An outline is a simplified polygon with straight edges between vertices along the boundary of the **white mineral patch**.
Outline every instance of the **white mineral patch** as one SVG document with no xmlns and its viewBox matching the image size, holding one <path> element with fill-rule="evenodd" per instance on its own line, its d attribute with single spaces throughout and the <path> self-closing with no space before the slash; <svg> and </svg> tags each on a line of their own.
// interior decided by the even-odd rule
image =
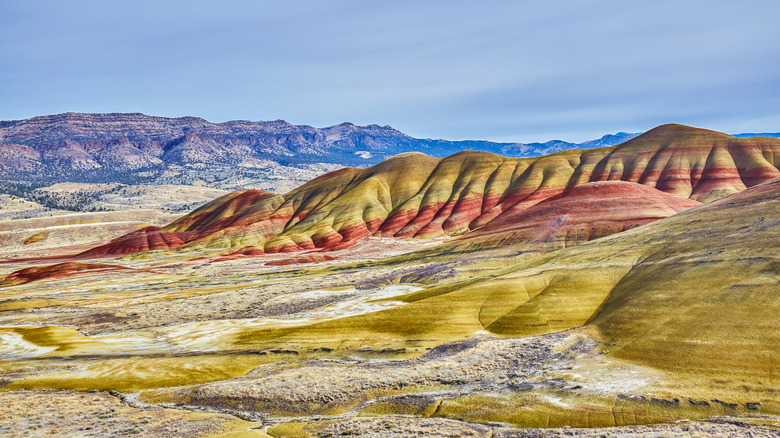
<svg viewBox="0 0 780 438">
<path fill-rule="evenodd" d="M 42 347 L 24 340 L 22 336 L 16 332 L 6 331 L 0 331 L 0 359 L 14 359 L 39 356 L 55 350 L 55 347 Z"/>
<path fill-rule="evenodd" d="M 560 398 L 554 396 L 546 395 L 545 395 L 541 397 L 543 401 L 552 404 L 556 406 L 567 408 L 571 406 L 563 402 Z"/>
<path fill-rule="evenodd" d="M 151 335 L 133 333 L 131 334 L 122 334 L 100 335 L 90 337 L 90 340 L 95 341 L 99 343 L 98 349 L 102 352 L 110 352 L 115 354 L 132 353 L 144 353 L 156 351 L 165 351 L 167 346 Z"/>
<path fill-rule="evenodd" d="M 291 318 L 268 318 L 217 320 L 187 323 L 159 330 L 171 343 L 180 348 L 196 351 L 213 351 L 226 348 L 236 336 L 248 329 L 268 327 L 289 327 L 306 325 L 344 317 L 369 313 L 400 306 L 407 303 L 389 299 L 422 290 L 421 287 L 410 285 L 392 285 L 367 292 L 355 297 L 310 311 L 297 313 Z M 274 298 L 275 301 L 290 301 L 337 295 L 354 295 L 356 289 L 335 291 L 317 290 L 293 294 L 289 298 L 283 297 Z"/>
<path fill-rule="evenodd" d="M 575 373 L 568 376 L 573 379 L 580 385 L 591 391 L 604 393 L 621 394 L 629 393 L 648 386 L 653 380 L 653 370 L 636 365 L 632 366 L 625 364 L 609 363 L 596 368 L 580 369 Z"/>
<path fill-rule="evenodd" d="M 418 291 L 424 289 L 420 287 L 409 285 L 392 285 L 372 291 L 352 299 L 330 305 L 309 313 L 312 316 L 321 316 L 328 320 L 337 317 L 351 316 L 378 311 L 400 306 L 407 303 L 400 301 L 387 301 L 388 299 Z"/>
<path fill-rule="evenodd" d="M 614 378 L 610 380 L 596 381 L 592 381 L 586 382 L 587 388 L 603 392 L 612 393 L 629 393 L 645 387 L 650 383 L 650 379 L 646 378 L 630 378 L 618 376 L 613 376 Z"/>
</svg>

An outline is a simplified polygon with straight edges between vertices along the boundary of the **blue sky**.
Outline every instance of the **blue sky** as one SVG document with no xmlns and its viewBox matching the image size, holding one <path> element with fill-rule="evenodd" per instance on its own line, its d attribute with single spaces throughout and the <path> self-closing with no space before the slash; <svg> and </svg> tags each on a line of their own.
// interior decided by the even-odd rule
<svg viewBox="0 0 780 438">
<path fill-rule="evenodd" d="M 509 141 L 588 140 L 609 132 L 646 130 L 661 123 L 674 122 L 732 132 L 780 132 L 780 1 L 663 0 L 601 1 L 294 1 L 44 1 L 0 1 L 0 119 L 9 120 L 62 112 L 137 112 L 165 116 L 199 116 L 215 122 L 237 119 L 287 121 L 321 127 L 343 122 L 388 124 L 416 137 Z"/>
</svg>

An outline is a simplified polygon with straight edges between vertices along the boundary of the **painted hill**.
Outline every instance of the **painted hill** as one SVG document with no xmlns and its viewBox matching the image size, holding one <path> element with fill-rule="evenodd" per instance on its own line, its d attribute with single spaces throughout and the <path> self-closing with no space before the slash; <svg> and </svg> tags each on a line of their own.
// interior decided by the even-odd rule
<svg viewBox="0 0 780 438">
<path fill-rule="evenodd" d="M 641 422 L 668 409 L 677 411 L 665 419 L 698 417 L 756 411 L 775 412 L 780 408 L 776 395 L 778 389 L 776 358 L 780 352 L 777 326 L 780 259 L 776 250 L 780 245 L 780 178 L 639 228 L 521 262 L 460 283 L 432 287 L 401 298 L 408 304 L 384 311 L 336 320 L 299 328 L 245 331 L 239 339 L 242 348 L 257 348 L 264 345 L 321 343 L 330 334 L 398 347 L 434 340 L 459 340 L 484 332 L 510 337 L 534 335 L 574 328 L 598 340 L 603 347 L 596 373 L 612 373 L 603 361 L 637 364 L 663 373 L 664 386 L 674 388 L 663 396 L 648 393 L 641 397 L 626 396 L 608 401 L 600 408 L 575 388 L 555 391 L 558 402 L 541 419 L 542 424 L 560 414 L 566 422 L 578 417 L 587 425 Z M 534 407 L 517 408 L 522 396 L 504 403 L 499 396 L 457 400 L 441 406 L 442 415 L 471 418 L 466 412 L 476 410 L 493 421 L 538 421 Z M 588 371 L 579 365 L 567 373 L 577 376 Z M 599 408 L 607 415 L 598 420 Z"/>
<path fill-rule="evenodd" d="M 644 185 L 621 181 L 601 181 L 576 186 L 526 209 L 501 215 L 481 228 L 454 239 L 445 247 L 463 249 L 470 248 L 483 249 L 524 242 L 524 251 L 537 250 L 546 252 L 572 246 L 595 239 L 624 231 L 662 219 L 702 204 L 696 201 L 660 191 Z"/>
<path fill-rule="evenodd" d="M 704 202 L 743 190 L 778 176 L 778 140 L 763 137 L 737 139 L 726 134 L 678 125 L 662 125 L 614 149 L 606 159 L 599 162 L 592 170 L 583 168 L 581 173 L 575 177 L 575 184 L 584 180 L 624 180 L 652 186 L 658 189 Z"/>
<path fill-rule="evenodd" d="M 74 262 L 69 262 L 46 266 L 26 268 L 12 273 L 4 277 L 0 282 L 0 286 L 18 285 L 45 279 L 62 278 L 70 277 L 81 273 L 96 272 L 96 271 L 107 272 L 128 269 L 121 266 L 102 264 L 89 264 Z"/>
<path fill-rule="evenodd" d="M 236 342 L 237 347 L 251 349 L 280 345 L 318 345 L 338 333 L 340 337 L 365 343 L 382 342 L 394 348 L 428 342 L 450 342 L 471 337 L 474 333 L 485 331 L 504 336 L 529 336 L 582 326 L 602 343 L 610 356 L 673 373 L 679 380 L 679 396 L 711 397 L 726 394 L 730 399 L 763 403 L 770 410 L 780 408 L 772 392 L 779 390 L 774 359 L 780 352 L 777 324 L 780 259 L 775 248 L 780 247 L 780 177 L 761 185 L 633 230 L 529 259 L 460 283 L 436 286 L 401 297 L 406 306 L 301 327 L 245 330 Z M 426 252 L 426 258 L 435 257 L 436 249 Z M 439 247 L 441 253 L 451 249 Z"/>
<path fill-rule="evenodd" d="M 647 246 L 641 250 L 640 262 L 618 282 L 592 322 L 598 329 L 617 357 L 639 361 L 656 367 L 705 376 L 712 381 L 724 376 L 738 376 L 738 380 L 767 382 L 767 386 L 778 385 L 775 359 L 780 353 L 780 333 L 777 329 L 777 317 L 780 313 L 780 255 L 777 250 L 780 246 L 780 178 L 711 203 L 666 221 L 666 230 L 651 228 L 649 232 L 627 237 L 623 244 L 633 241 Z"/>
<path fill-rule="evenodd" d="M 173 250 L 183 248 L 231 248 L 241 254 L 257 254 L 319 249 L 342 249 L 367 236 L 406 238 L 431 238 L 464 234 L 495 222 L 492 229 L 512 227 L 513 222 L 524 214 L 552 218 L 556 211 L 543 204 L 535 213 L 528 209 L 545 200 L 580 203 L 572 223 L 588 222 L 588 217 L 595 217 L 586 205 L 602 196 L 609 198 L 624 190 L 623 201 L 638 196 L 649 201 L 647 210 L 636 210 L 620 226 L 621 217 L 587 237 L 598 237 L 612 230 L 620 230 L 663 217 L 696 204 L 682 202 L 658 192 L 702 202 L 708 202 L 780 176 L 780 140 L 764 138 L 737 139 L 726 134 L 679 125 L 662 125 L 617 147 L 566 151 L 538 158 L 509 158 L 482 152 L 466 151 L 441 159 L 418 153 L 403 154 L 366 169 L 347 168 L 324 175 L 282 196 L 260 191 L 235 192 L 207 204 L 168 226 L 141 230 L 89 251 L 84 256 L 126 254 L 153 249 Z M 577 189 L 597 181 L 623 181 L 643 186 L 624 185 Z M 632 209 L 631 203 L 621 202 L 619 208 Z"/>
<path fill-rule="evenodd" d="M 407 297 L 416 307 L 405 307 L 403 312 L 413 313 L 419 324 L 435 324 L 422 316 L 428 312 L 434 319 L 443 315 L 440 305 L 461 312 L 450 321 L 454 330 L 461 326 L 481 327 L 498 334 L 516 336 L 544 333 L 584 325 L 595 327 L 612 355 L 682 374 L 704 376 L 708 379 L 726 378 L 731 386 L 760 381 L 766 387 L 779 384 L 772 376 L 777 370 L 773 360 L 780 352 L 776 318 L 780 309 L 777 294 L 780 289 L 780 260 L 776 250 L 780 245 L 780 177 L 747 190 L 689 210 L 650 225 L 525 261 L 489 276 L 455 285 L 430 288 Z M 401 321 L 398 330 L 405 330 Z"/>
<path fill-rule="evenodd" d="M 439 344 L 427 354 L 432 357 L 445 357 L 467 351 L 481 339 L 512 338 L 546 334 L 554 338 L 575 336 L 567 356 L 546 360 L 554 373 L 536 372 L 522 384 L 469 396 L 457 391 L 439 399 L 411 399 L 448 418 L 546 426 L 575 422 L 588 427 L 675 421 L 679 419 L 746 414 L 776 415 L 780 407 L 776 394 L 780 387 L 775 359 L 780 352 L 777 324 L 780 257 L 776 250 L 780 244 L 780 177 L 763 184 L 642 227 L 536 257 L 456 283 L 438 285 L 389 299 L 405 305 L 304 325 L 244 326 L 222 335 L 220 348 L 254 351 L 284 347 L 300 351 L 324 347 L 337 351 L 346 344 L 402 350 Z M 215 407 L 228 403 L 297 416 L 317 408 L 329 413 L 342 412 L 355 406 L 339 398 L 318 403 L 279 403 L 280 396 L 266 398 L 266 384 L 256 391 L 246 391 L 253 383 L 281 371 L 273 367 L 233 382 L 183 386 L 147 392 L 154 400 Z M 413 362 L 407 372 L 380 367 L 345 399 L 361 400 L 381 397 L 367 380 L 393 374 L 412 376 L 411 384 L 403 387 L 407 397 L 435 385 L 479 385 L 480 379 L 468 373 L 427 383 L 420 375 L 421 362 Z M 304 390 L 332 394 L 350 379 L 365 379 L 356 372 L 342 381 L 338 376 L 351 371 L 341 364 L 330 373 L 319 367 L 317 378 L 329 378 L 327 385 L 306 384 Z M 517 369 L 538 358 L 533 352 L 501 349 L 499 355 L 521 356 Z M 421 414 L 399 401 L 376 412 Z M 461 355 L 453 367 L 459 370 L 483 361 L 478 355 Z M 293 378 L 283 381 L 282 391 L 291 391 L 289 382 L 303 379 L 310 370 L 297 368 Z M 599 350 L 591 353 L 584 338 L 598 341 Z M 519 372 L 514 368 L 504 384 L 515 383 Z M 428 258 L 449 249 L 425 250 Z M 623 183 L 606 183 L 590 187 L 620 187 Z M 593 375 L 599 375 L 598 385 L 587 386 Z M 539 337 L 525 339 L 536 344 L 546 337 Z M 500 366 L 485 372 L 501 372 Z"/>
</svg>

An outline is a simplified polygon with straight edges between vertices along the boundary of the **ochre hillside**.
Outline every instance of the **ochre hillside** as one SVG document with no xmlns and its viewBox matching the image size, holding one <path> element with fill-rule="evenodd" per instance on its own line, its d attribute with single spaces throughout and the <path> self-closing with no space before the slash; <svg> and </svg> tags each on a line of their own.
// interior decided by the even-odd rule
<svg viewBox="0 0 780 438">
<path fill-rule="evenodd" d="M 53 265 L 27 268 L 17 271 L 0 280 L 0 287 L 5 286 L 23 284 L 44 279 L 61 278 L 65 278 L 84 273 L 93 273 L 98 271 L 105 272 L 128 269 L 121 266 L 102 264 L 89 264 L 74 262 L 54 264 Z"/>
<path fill-rule="evenodd" d="M 634 228 L 700 205 L 698 201 L 667 193 L 640 184 L 622 181 L 599 181 L 576 186 L 525 209 L 517 211 L 508 211 L 481 228 L 461 236 L 446 244 L 443 248 L 464 248 L 486 249 L 514 243 L 524 243 L 524 251 L 541 250 L 545 252 L 571 246 Z"/>
<path fill-rule="evenodd" d="M 285 342 L 287 346 L 321 339 L 332 333 L 340 333 L 347 339 L 392 339 L 399 347 L 432 339 L 458 340 L 482 330 L 505 336 L 528 336 L 585 326 L 603 342 L 612 356 L 676 373 L 682 378 L 706 380 L 711 394 L 725 388 L 738 392 L 755 391 L 754 397 L 765 397 L 764 389 L 778 390 L 776 357 L 780 354 L 777 324 L 780 261 L 777 256 L 780 201 L 780 177 L 767 183 L 640 228 L 526 260 L 478 278 L 430 288 L 404 296 L 405 306 L 298 328 L 249 331 L 242 336 L 243 348 Z M 697 385 L 688 380 L 686 392 Z M 758 386 L 745 390 L 743 384 Z M 762 401 L 775 407 L 777 402 Z"/>
<path fill-rule="evenodd" d="M 511 227 L 528 208 L 570 190 L 576 191 L 562 196 L 580 203 L 574 223 L 586 220 L 594 213 L 586 204 L 623 188 L 636 192 L 632 196 L 665 205 L 664 209 L 634 210 L 629 221 L 621 225 L 597 226 L 586 240 L 664 217 L 697 204 L 680 202 L 662 194 L 708 202 L 780 176 L 780 140 L 768 138 L 735 138 L 726 134 L 679 125 L 663 125 L 618 146 L 591 150 L 571 150 L 537 158 L 514 159 L 482 152 L 466 151 L 441 159 L 418 153 L 401 154 L 367 169 L 347 168 L 324 175 L 282 196 L 260 191 L 236 192 L 218 199 L 163 228 L 149 228 L 127 235 L 87 252 L 86 256 L 125 254 L 158 249 L 171 250 L 182 248 L 231 248 L 238 254 L 259 254 L 318 249 L 342 249 L 367 236 L 406 238 L 431 238 L 464 234 L 491 224 L 482 233 L 496 232 L 499 227 Z M 586 184 L 599 181 L 623 181 L 647 187 L 616 186 L 611 189 L 576 189 Z"/>
</svg>

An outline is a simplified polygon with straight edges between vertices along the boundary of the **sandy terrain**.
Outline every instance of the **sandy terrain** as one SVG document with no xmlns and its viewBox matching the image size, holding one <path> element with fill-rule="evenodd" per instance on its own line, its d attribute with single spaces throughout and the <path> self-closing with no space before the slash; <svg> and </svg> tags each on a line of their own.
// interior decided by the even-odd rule
<svg viewBox="0 0 780 438">
<path fill-rule="evenodd" d="M 235 417 L 170 409 L 152 408 L 139 409 L 126 406 L 117 398 L 105 393 L 82 393 L 47 391 L 40 392 L 21 391 L 17 392 L 0 392 L 0 435 L 7 437 L 117 437 L 126 436 L 149 437 L 212 436 L 228 436 L 233 432 L 247 432 L 244 436 L 267 437 L 261 430 L 252 430 L 261 424 L 243 421 Z"/>
</svg>

